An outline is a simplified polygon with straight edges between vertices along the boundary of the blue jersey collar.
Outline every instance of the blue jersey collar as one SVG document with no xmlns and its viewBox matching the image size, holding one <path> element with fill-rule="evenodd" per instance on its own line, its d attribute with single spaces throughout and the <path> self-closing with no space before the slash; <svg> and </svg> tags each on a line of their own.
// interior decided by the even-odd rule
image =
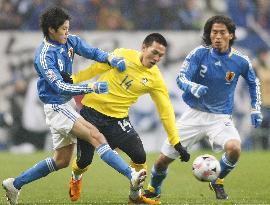
<svg viewBox="0 0 270 205">
<path fill-rule="evenodd" d="M 50 44 L 58 46 L 64 45 L 60 43 L 49 38 L 44 39 Z"/>
<path fill-rule="evenodd" d="M 215 56 L 222 57 L 229 56 L 230 52 L 231 52 L 231 48 L 228 48 L 226 52 L 220 52 L 216 49 L 215 48 L 211 48 L 211 53 Z"/>
</svg>

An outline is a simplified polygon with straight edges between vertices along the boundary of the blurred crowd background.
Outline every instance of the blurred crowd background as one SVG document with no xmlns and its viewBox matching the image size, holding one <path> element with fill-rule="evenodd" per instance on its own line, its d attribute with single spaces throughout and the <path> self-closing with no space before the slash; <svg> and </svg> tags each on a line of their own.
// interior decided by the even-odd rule
<svg viewBox="0 0 270 205">
<path fill-rule="evenodd" d="M 236 46 L 242 49 L 251 59 L 255 70 L 261 81 L 262 97 L 262 110 L 264 119 L 262 128 L 255 130 L 249 126 L 249 113 L 247 109 L 243 111 L 241 102 L 235 105 L 234 119 L 243 141 L 243 149 L 248 150 L 260 149 L 269 150 L 270 146 L 270 133 L 269 129 L 270 123 L 270 56 L 269 52 L 270 44 L 270 0 L 264 0 L 0 0 L 0 32 L 7 32 L 11 34 L 15 32 L 39 32 L 39 16 L 43 10 L 52 5 L 58 5 L 68 10 L 72 17 L 71 24 L 71 30 L 89 32 L 99 31 L 108 32 L 132 32 L 139 31 L 150 32 L 154 31 L 171 32 L 181 32 L 186 31 L 197 32 L 199 40 L 201 36 L 201 30 L 206 20 L 211 16 L 217 14 L 224 14 L 230 16 L 237 25 L 237 37 Z M 0 97 L 6 99 L 9 104 L 8 109 L 0 109 L 0 150 L 9 150 L 16 153 L 25 152 L 32 152 L 37 150 L 50 149 L 49 131 L 46 125 L 41 103 L 36 95 L 36 81 L 31 59 L 18 66 L 7 65 L 10 81 L 0 82 Z M 159 132 L 160 123 L 155 110 L 140 110 L 135 107 L 131 110 L 135 127 L 142 135 L 154 135 Z M 246 86 L 241 83 L 236 98 L 249 100 Z M 204 148 L 209 146 L 204 142 L 199 145 Z M 162 68 L 166 72 L 166 63 L 163 62 Z M 179 57 L 179 64 L 183 59 L 184 55 Z M 176 98 L 172 92 L 171 97 Z M 143 123 L 145 118 L 148 123 Z M 175 66 L 176 71 L 180 68 Z M 181 111 L 175 114 L 180 115 Z"/>
<path fill-rule="evenodd" d="M 200 30 L 206 18 L 214 14 L 219 13 L 229 14 L 239 26 L 247 28 L 249 26 L 248 17 L 253 17 L 256 22 L 264 29 L 269 31 L 270 27 L 270 0 L 151 0 L 61 0 L 0 0 L 0 29 L 39 30 L 39 24 L 38 19 L 41 12 L 50 5 L 58 5 L 69 11 L 73 18 L 71 24 L 73 30 L 164 30 Z"/>
</svg>

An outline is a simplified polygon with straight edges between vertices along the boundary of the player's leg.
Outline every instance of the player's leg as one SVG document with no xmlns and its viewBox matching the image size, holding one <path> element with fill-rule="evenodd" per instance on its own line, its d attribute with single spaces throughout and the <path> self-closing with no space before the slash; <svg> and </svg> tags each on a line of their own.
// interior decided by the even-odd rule
<svg viewBox="0 0 270 205">
<path fill-rule="evenodd" d="M 167 138 L 163 144 L 161 149 L 161 153 L 153 166 L 151 170 L 151 179 L 149 184 L 144 194 L 147 197 L 160 197 L 161 193 L 162 182 L 166 179 L 168 172 L 169 166 L 173 161 L 179 157 L 179 154 L 169 142 Z M 201 119 L 200 112 L 193 109 L 188 109 L 181 117 L 181 118 L 177 120 L 176 125 L 179 130 L 180 139 L 182 146 L 189 149 L 192 145 L 201 140 L 204 135 L 201 128 L 200 123 Z"/>
<path fill-rule="evenodd" d="M 80 197 L 81 192 L 82 188 L 82 174 L 88 170 L 88 166 L 92 163 L 92 160 L 94 155 L 95 147 L 87 142 L 78 138 L 77 141 L 77 156 L 74 160 L 73 158 L 72 167 L 72 174 L 69 185 L 69 192 L 70 200 L 73 201 L 77 201 Z"/>
<path fill-rule="evenodd" d="M 117 154 L 111 149 L 102 133 L 100 133 L 98 129 L 93 125 L 85 120 L 81 117 L 75 123 L 73 129 L 72 127 L 71 133 L 81 139 L 86 141 L 94 146 L 97 152 L 102 160 L 122 174 L 130 178 L 129 173 L 130 175 L 129 170 L 130 169 L 127 163 Z"/>
<path fill-rule="evenodd" d="M 136 131 L 132 128 L 132 131 L 126 132 L 128 133 L 122 131 L 121 138 L 121 140 L 120 140 L 116 143 L 115 140 L 111 140 L 112 144 L 117 144 L 118 148 L 122 150 L 124 152 L 129 156 L 131 160 L 130 165 L 133 168 L 137 171 L 145 170 L 147 169 L 146 160 L 146 154 L 141 140 L 138 135 Z M 160 202 L 152 199 L 150 199 L 142 195 L 141 191 L 141 187 L 135 187 L 131 184 L 130 183 L 129 202 L 130 204 L 134 203 L 147 204 L 160 204 Z M 127 120 L 129 123 L 129 119 L 125 119 L 127 123 Z"/>
<path fill-rule="evenodd" d="M 227 141 L 224 147 L 225 152 L 222 156 L 220 160 L 221 171 L 219 177 L 215 180 L 211 182 L 210 183 L 209 185 L 212 190 L 215 191 L 216 197 L 218 199 L 228 199 L 228 195 L 225 191 L 224 186 L 224 179 L 235 167 L 240 155 L 241 149 L 241 144 L 239 140 L 232 140 L 234 139 Z"/>
<path fill-rule="evenodd" d="M 209 128 L 216 131 L 210 132 L 209 137 L 211 143 L 215 151 L 219 151 L 223 149 L 226 152 L 222 156 L 220 160 L 221 170 L 219 177 L 215 180 L 209 183 L 210 187 L 215 193 L 217 199 L 228 199 L 228 195 L 224 189 L 224 179 L 235 167 L 238 160 L 240 156 L 241 150 L 241 142 L 240 137 L 232 121 L 229 116 L 227 118 L 225 115 L 224 119 L 220 120 L 222 122 L 215 124 L 215 129 Z M 220 116 L 217 117 L 220 118 Z"/>
<path fill-rule="evenodd" d="M 146 159 L 146 154 L 142 143 L 137 133 L 133 129 L 132 133 L 130 130 L 128 133 L 122 133 L 121 141 L 120 139 L 116 146 L 129 156 L 131 160 L 130 165 L 133 168 L 137 171 L 139 171 L 143 169 L 147 170 Z M 131 184 L 130 187 L 130 193 L 129 197 L 132 199 L 137 199 L 141 194 L 141 189 L 134 188 Z"/>
<path fill-rule="evenodd" d="M 72 127 L 71 133 L 83 140 L 87 141 L 93 145 L 101 159 L 105 162 L 110 166 L 131 180 L 133 179 L 133 175 L 132 177 L 133 172 L 127 163 L 114 151 L 111 148 L 108 144 L 103 134 L 99 132 L 99 130 L 94 126 L 90 123 L 85 120 L 81 117 L 75 122 L 73 129 Z"/>
<path fill-rule="evenodd" d="M 222 157 L 220 162 L 221 166 L 221 171 L 219 177 L 220 178 L 222 179 L 226 177 L 233 169 L 235 167 L 238 160 L 240 156 L 241 150 L 241 143 L 240 141 L 235 139 L 231 139 L 226 142 L 224 148 L 225 152 Z"/>
<path fill-rule="evenodd" d="M 50 127 L 52 135 L 53 143 L 53 148 L 55 151 L 54 158 L 47 158 L 39 162 L 31 168 L 27 170 L 17 177 L 15 179 L 11 178 L 3 181 L 3 186 L 6 190 L 7 198 L 13 203 L 17 203 L 19 191 L 24 185 L 41 178 L 46 176 L 52 172 L 56 171 L 62 168 L 67 167 L 70 161 L 76 139 L 69 136 L 68 134 L 71 129 L 73 125 L 73 119 L 64 115 L 58 114 L 60 113 L 53 108 L 57 105 L 48 104 L 44 106 L 44 110 L 46 115 L 46 120 Z M 69 113 L 68 111 L 65 113 Z"/>
<path fill-rule="evenodd" d="M 179 155 L 177 151 L 168 143 L 165 142 L 162 147 L 161 152 L 151 170 L 151 179 L 146 190 L 145 191 L 144 196 L 148 197 L 149 198 L 155 198 L 155 197 L 159 198 L 161 193 L 161 188 L 162 184 L 166 177 L 168 173 L 168 170 L 169 164 L 173 162 Z"/>
<path fill-rule="evenodd" d="M 52 172 L 59 170 L 68 166 L 72 156 L 74 146 L 75 145 L 71 144 L 70 145 L 60 148 L 56 150 L 53 158 L 47 158 L 39 162 L 29 169 L 25 171 L 20 175 L 14 179 L 15 178 L 10 178 L 3 181 L 3 187 L 6 189 L 9 201 L 12 203 L 16 204 L 17 202 L 19 193 L 22 187 L 23 186 L 31 182 L 39 179 L 46 176 Z"/>
<path fill-rule="evenodd" d="M 97 121 L 98 122 L 102 122 L 103 115 L 92 109 L 85 107 L 83 107 L 81 111 L 82 116 L 87 120 L 85 120 L 82 118 L 78 119 L 82 122 L 72 129 L 73 134 L 90 143 L 95 147 L 97 152 L 103 161 L 104 161 L 109 165 L 128 178 L 134 186 L 138 187 L 142 182 L 146 176 L 146 170 L 144 170 L 137 172 L 129 167 L 129 165 L 115 152 L 111 148 L 108 144 L 104 136 L 92 123 Z M 82 146 L 79 150 L 79 161 L 75 162 L 73 168 L 73 175 L 76 180 L 76 175 L 81 175 L 86 168 L 91 162 L 93 156 L 91 154 L 90 158 L 87 158 L 88 152 L 94 149 L 90 145 Z M 90 135 L 91 140 L 86 139 Z M 97 117 L 97 115 L 101 115 L 101 118 Z M 80 144 L 83 143 L 83 141 L 79 141 Z M 79 196 L 74 199 L 77 200 Z M 85 127 L 88 128 L 85 131 Z"/>
</svg>

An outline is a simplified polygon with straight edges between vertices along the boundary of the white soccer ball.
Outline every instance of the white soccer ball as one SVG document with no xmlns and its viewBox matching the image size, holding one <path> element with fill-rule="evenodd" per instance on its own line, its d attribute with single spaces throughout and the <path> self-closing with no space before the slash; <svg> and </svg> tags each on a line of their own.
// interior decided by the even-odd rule
<svg viewBox="0 0 270 205">
<path fill-rule="evenodd" d="M 209 182 L 216 179 L 219 175 L 221 170 L 219 161 L 213 156 L 208 154 L 204 154 L 199 156 L 193 161 L 192 168 L 193 175 L 200 181 Z"/>
</svg>

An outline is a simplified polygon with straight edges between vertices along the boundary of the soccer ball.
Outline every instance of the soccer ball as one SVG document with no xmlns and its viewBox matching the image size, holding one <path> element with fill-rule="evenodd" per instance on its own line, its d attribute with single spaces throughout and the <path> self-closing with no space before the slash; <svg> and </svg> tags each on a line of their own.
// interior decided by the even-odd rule
<svg viewBox="0 0 270 205">
<path fill-rule="evenodd" d="M 219 161 L 213 156 L 208 154 L 204 154 L 199 156 L 193 161 L 192 168 L 193 175 L 199 180 L 205 182 L 209 182 L 216 179 L 219 175 L 221 170 Z"/>
</svg>

